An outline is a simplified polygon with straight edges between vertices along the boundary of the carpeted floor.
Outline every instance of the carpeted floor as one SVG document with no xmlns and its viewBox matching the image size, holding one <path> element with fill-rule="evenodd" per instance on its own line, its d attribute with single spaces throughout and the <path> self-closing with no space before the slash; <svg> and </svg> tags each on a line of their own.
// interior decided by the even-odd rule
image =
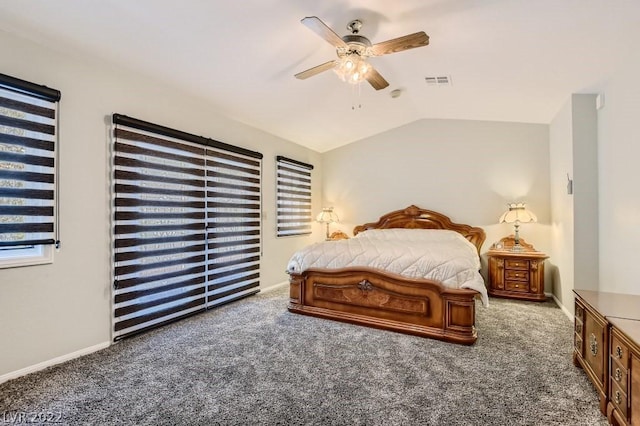
<svg viewBox="0 0 640 426">
<path fill-rule="evenodd" d="M 477 307 L 478 342 L 471 348 L 432 340 L 292 314 L 285 310 L 289 291 L 285 288 L 255 296 L 121 342 L 107 349 L 0 385 L 0 422 L 13 423 L 21 416 L 23 423 L 40 419 L 71 425 L 192 425 L 505 425 L 607 425 L 606 418 L 599 413 L 596 393 L 582 370 L 572 366 L 572 324 L 555 304 L 492 299 L 490 308 Z"/>
</svg>

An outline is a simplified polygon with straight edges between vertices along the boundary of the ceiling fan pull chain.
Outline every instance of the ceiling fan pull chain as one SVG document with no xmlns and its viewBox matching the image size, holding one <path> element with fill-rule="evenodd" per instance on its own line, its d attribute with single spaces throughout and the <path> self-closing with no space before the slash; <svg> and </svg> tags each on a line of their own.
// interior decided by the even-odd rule
<svg viewBox="0 0 640 426">
<path fill-rule="evenodd" d="M 351 85 L 352 97 L 352 110 L 356 111 L 356 103 L 357 105 L 357 109 L 361 109 L 361 101 L 360 103 L 361 95 L 361 83 L 356 83 L 358 84 L 353 84 Z"/>
</svg>

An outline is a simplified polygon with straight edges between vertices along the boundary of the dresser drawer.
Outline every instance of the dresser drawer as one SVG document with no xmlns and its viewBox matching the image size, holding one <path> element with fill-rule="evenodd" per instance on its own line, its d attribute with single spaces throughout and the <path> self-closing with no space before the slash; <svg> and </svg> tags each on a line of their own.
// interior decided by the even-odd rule
<svg viewBox="0 0 640 426">
<path fill-rule="evenodd" d="M 616 383 L 623 392 L 627 393 L 627 384 L 628 380 L 627 375 L 627 370 L 620 365 L 616 362 L 611 362 L 611 374 L 610 378 L 612 383 Z"/>
<path fill-rule="evenodd" d="M 611 341 L 611 359 L 617 361 L 625 370 L 628 369 L 628 355 L 629 351 L 627 346 L 619 340 L 615 334 L 612 334 Z"/>
<path fill-rule="evenodd" d="M 524 292 L 528 292 L 529 290 L 529 283 L 524 281 L 506 281 L 505 284 L 505 290 L 509 291 Z"/>
<path fill-rule="evenodd" d="M 616 382 L 612 382 L 610 392 L 610 400 L 614 405 L 618 409 L 622 415 L 624 419 L 627 419 L 627 395 L 622 389 Z"/>
<path fill-rule="evenodd" d="M 529 261 L 527 260 L 519 259 L 515 260 L 507 259 L 505 261 L 505 269 L 524 270 L 528 270 L 529 268 Z"/>
<path fill-rule="evenodd" d="M 575 318 L 581 321 L 584 321 L 584 309 L 576 300 L 575 307 Z"/>
<path fill-rule="evenodd" d="M 529 281 L 529 273 L 528 271 L 516 270 L 511 270 L 505 269 L 505 280 L 520 281 Z"/>
</svg>

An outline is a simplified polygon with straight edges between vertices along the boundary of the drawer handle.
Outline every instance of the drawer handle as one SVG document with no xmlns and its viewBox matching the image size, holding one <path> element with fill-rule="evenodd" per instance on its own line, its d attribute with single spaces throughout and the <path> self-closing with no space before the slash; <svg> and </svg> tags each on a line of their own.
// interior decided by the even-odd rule
<svg viewBox="0 0 640 426">
<path fill-rule="evenodd" d="M 593 356 L 596 356 L 598 352 L 598 342 L 597 342 L 595 334 L 592 333 L 590 337 L 590 350 Z"/>
<path fill-rule="evenodd" d="M 517 284 L 516 283 L 515 288 L 519 288 L 519 285 Z"/>
<path fill-rule="evenodd" d="M 615 394 L 614 401 L 617 403 L 615 404 L 620 404 L 622 401 L 620 391 L 616 391 Z"/>
<path fill-rule="evenodd" d="M 621 359 L 623 354 L 623 351 L 621 347 L 617 345 L 615 354 L 617 358 Z"/>
<path fill-rule="evenodd" d="M 620 381 L 622 377 L 622 373 L 620 369 L 618 368 L 616 368 L 614 376 L 614 379 L 619 382 Z"/>
</svg>

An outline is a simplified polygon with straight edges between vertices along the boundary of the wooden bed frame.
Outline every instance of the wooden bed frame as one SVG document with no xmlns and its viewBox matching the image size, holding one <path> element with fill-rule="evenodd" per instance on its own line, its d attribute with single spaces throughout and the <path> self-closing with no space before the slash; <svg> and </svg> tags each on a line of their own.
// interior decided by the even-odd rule
<svg viewBox="0 0 640 426">
<path fill-rule="evenodd" d="M 440 282 L 424 279 L 412 279 L 373 268 L 359 267 L 350 267 L 339 269 L 309 269 L 300 273 L 290 273 L 290 301 L 287 309 L 291 312 L 352 323 L 463 344 L 473 344 L 477 338 L 475 326 L 475 298 L 478 294 L 475 290 L 446 288 Z M 386 214 L 374 223 L 368 223 L 354 228 L 354 234 L 370 229 L 405 228 L 440 229 L 453 230 L 463 235 L 476 246 L 479 254 L 485 238 L 485 232 L 480 228 L 453 223 L 446 215 L 412 206 Z"/>
</svg>

